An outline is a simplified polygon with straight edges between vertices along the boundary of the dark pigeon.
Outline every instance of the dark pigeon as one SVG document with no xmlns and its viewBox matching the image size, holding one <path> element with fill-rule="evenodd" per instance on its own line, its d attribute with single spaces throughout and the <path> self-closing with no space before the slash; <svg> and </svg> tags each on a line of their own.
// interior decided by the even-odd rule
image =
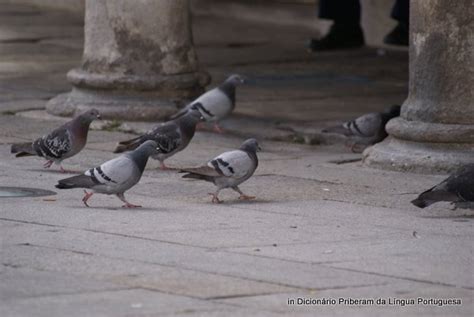
<svg viewBox="0 0 474 317">
<path fill-rule="evenodd" d="M 473 207 L 471 206 L 474 201 L 474 163 L 461 168 L 439 184 L 420 194 L 415 200 L 411 201 L 412 204 L 420 208 L 424 208 L 441 201 L 451 202 L 455 204 L 455 206 L 461 208 L 465 206 Z"/>
<path fill-rule="evenodd" d="M 157 155 L 152 155 L 152 158 L 159 160 L 162 169 L 167 169 L 164 160 L 181 151 L 187 147 L 194 135 L 197 123 L 203 120 L 203 118 L 200 112 L 196 110 L 192 110 L 174 120 L 163 123 L 156 126 L 152 129 L 141 136 L 128 140 L 120 142 L 114 151 L 114 153 L 119 153 L 132 150 L 138 147 L 139 145 L 148 140 L 152 140 L 156 142 L 161 151 Z"/>
<path fill-rule="evenodd" d="M 16 154 L 16 157 L 35 156 L 44 157 L 47 161 L 44 165 L 45 168 L 49 168 L 54 163 L 60 165 L 61 171 L 65 171 L 61 165 L 62 161 L 75 155 L 83 149 L 87 141 L 88 132 L 91 122 L 96 119 L 101 119 L 98 110 L 92 109 L 80 115 L 44 136 L 32 142 L 11 144 L 11 153 Z"/>
</svg>

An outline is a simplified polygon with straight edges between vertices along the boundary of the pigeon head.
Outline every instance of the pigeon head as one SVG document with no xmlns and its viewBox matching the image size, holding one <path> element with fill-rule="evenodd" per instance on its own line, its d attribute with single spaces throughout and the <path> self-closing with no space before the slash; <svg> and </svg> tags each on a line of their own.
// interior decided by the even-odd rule
<svg viewBox="0 0 474 317">
<path fill-rule="evenodd" d="M 95 120 L 97 119 L 101 120 L 101 117 L 99 111 L 95 109 L 91 109 L 83 113 L 79 116 L 82 122 L 86 123 L 90 123 Z"/>
<path fill-rule="evenodd" d="M 256 139 L 252 138 L 243 142 L 240 148 L 242 150 L 247 152 L 251 152 L 255 153 L 259 151 L 261 151 L 261 149 Z"/>
<path fill-rule="evenodd" d="M 243 76 L 237 74 L 233 74 L 228 77 L 225 82 L 228 83 L 233 84 L 231 85 L 236 86 L 245 83 L 245 80 Z"/>
<path fill-rule="evenodd" d="M 401 106 L 399 105 L 392 105 L 384 111 L 386 114 L 390 115 L 391 118 L 400 116 Z"/>
</svg>

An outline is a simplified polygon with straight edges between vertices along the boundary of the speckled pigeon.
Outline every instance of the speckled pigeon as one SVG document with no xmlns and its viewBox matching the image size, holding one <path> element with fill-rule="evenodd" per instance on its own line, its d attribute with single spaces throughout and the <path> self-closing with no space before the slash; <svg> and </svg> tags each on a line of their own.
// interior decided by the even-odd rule
<svg viewBox="0 0 474 317">
<path fill-rule="evenodd" d="M 240 195 L 239 199 L 246 200 L 254 199 L 254 196 L 247 196 L 237 187 L 253 175 L 258 165 L 258 160 L 256 152 L 261 150 L 256 139 L 251 138 L 245 141 L 238 150 L 229 151 L 221 154 L 208 162 L 207 165 L 195 168 L 182 169 L 181 171 L 186 173 L 182 178 L 187 178 L 203 180 L 214 183 L 217 187 L 217 191 L 211 194 L 213 203 L 219 203 L 218 193 L 225 188 L 230 188 L 239 193 Z"/>
<path fill-rule="evenodd" d="M 376 112 L 365 114 L 353 120 L 346 122 L 341 125 L 327 128 L 321 131 L 324 133 L 333 133 L 342 134 L 350 138 L 354 141 L 351 147 L 351 151 L 358 152 L 362 151 L 357 147 L 362 145 L 362 149 L 370 145 L 372 145 L 382 141 L 388 136 L 385 127 L 386 123 L 391 119 L 399 116 L 401 107 L 398 105 L 394 105 L 382 112 Z"/>
<path fill-rule="evenodd" d="M 122 206 L 128 208 L 141 207 L 141 206 L 132 204 L 127 201 L 124 196 L 125 192 L 139 182 L 144 170 L 150 155 L 157 153 L 161 150 L 155 141 L 150 140 L 145 142 L 132 152 L 127 153 L 108 161 L 97 167 L 88 170 L 83 174 L 64 179 L 58 181 L 56 188 L 63 189 L 79 188 L 92 189 L 91 193 L 84 190 L 85 195 L 82 201 L 88 207 L 87 202 L 94 193 L 100 193 L 109 195 L 114 194 L 126 205 Z"/>
<path fill-rule="evenodd" d="M 420 194 L 415 200 L 411 201 L 412 204 L 420 208 L 424 208 L 439 201 L 445 201 L 454 203 L 456 207 L 462 208 L 466 206 L 472 208 L 474 201 L 474 164 L 470 164 L 459 169 L 444 181 L 437 185 Z"/>
<path fill-rule="evenodd" d="M 61 171 L 66 172 L 60 164 L 64 159 L 72 157 L 81 151 L 84 147 L 87 141 L 88 132 L 91 122 L 96 119 L 101 119 L 99 112 L 95 108 L 81 114 L 48 134 L 32 142 L 11 144 L 11 153 L 16 154 L 16 157 L 31 156 L 38 156 L 43 157 L 48 160 L 43 166 L 48 169 L 54 162 L 60 166 Z"/>
<path fill-rule="evenodd" d="M 226 79 L 220 86 L 208 91 L 189 104 L 173 116 L 170 118 L 176 118 L 182 115 L 191 109 L 196 109 L 200 111 L 206 122 L 215 122 L 214 129 L 218 132 L 223 132 L 217 122 L 230 114 L 233 110 L 235 106 L 235 89 L 237 85 L 244 83 L 244 79 L 239 75 L 233 74 Z"/>
<path fill-rule="evenodd" d="M 145 141 L 150 140 L 155 141 L 162 150 L 159 154 L 152 155 L 152 158 L 159 160 L 161 165 L 161 169 L 167 169 L 164 160 L 181 151 L 187 147 L 194 135 L 197 123 L 204 119 L 198 110 L 191 110 L 179 118 L 160 124 L 144 134 L 138 137 L 128 140 L 120 142 L 114 151 L 114 153 L 119 153 L 132 150 L 136 148 Z"/>
</svg>

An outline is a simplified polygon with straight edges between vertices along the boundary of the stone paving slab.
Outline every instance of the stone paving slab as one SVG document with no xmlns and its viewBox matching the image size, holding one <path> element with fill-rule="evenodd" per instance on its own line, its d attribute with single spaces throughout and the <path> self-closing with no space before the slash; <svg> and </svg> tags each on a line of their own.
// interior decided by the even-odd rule
<svg viewBox="0 0 474 317">
<path fill-rule="evenodd" d="M 186 269 L 167 265 L 163 265 L 138 259 L 123 259 L 98 255 L 77 251 L 32 245 L 19 244 L 5 248 L 9 256 L 7 263 L 9 267 L 28 268 L 32 270 L 45 271 L 60 278 L 72 280 L 71 276 L 80 276 L 84 279 L 93 279 L 97 285 L 113 285 L 117 288 L 131 287 L 136 288 L 144 288 L 169 293 L 205 299 L 246 296 L 295 291 L 295 288 L 287 287 L 273 283 L 223 275 L 191 269 Z M 13 283 L 9 286 L 14 290 L 23 284 Z"/>
<path fill-rule="evenodd" d="M 33 298 L 26 298 L 14 301 L 8 301 L 3 304 L 0 311 L 5 316 L 79 316 L 103 316 L 112 314 L 116 316 L 149 316 L 159 311 L 164 313 L 177 312 L 192 312 L 201 310 L 218 309 L 227 305 L 180 296 L 173 295 L 142 289 L 132 289 L 92 292 L 87 293 L 70 295 L 65 294 L 60 296 L 41 296 Z"/>
<path fill-rule="evenodd" d="M 2 282 L 0 285 L 0 301 L 5 302 L 14 301 L 19 298 L 32 298 L 40 296 L 51 296 L 67 294 L 115 290 L 123 288 L 124 287 L 110 282 L 97 281 L 85 276 L 69 275 L 60 275 L 55 272 L 41 271 L 33 269 L 21 267 L 11 263 L 4 262 L 1 275 Z"/>
</svg>

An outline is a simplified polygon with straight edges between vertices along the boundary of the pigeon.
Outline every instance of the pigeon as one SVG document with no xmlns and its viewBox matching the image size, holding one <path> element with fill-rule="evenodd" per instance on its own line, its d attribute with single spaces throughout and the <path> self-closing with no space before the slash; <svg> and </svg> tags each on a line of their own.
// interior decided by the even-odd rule
<svg viewBox="0 0 474 317">
<path fill-rule="evenodd" d="M 120 142 L 114 151 L 114 153 L 121 153 L 125 151 L 129 151 L 134 149 L 147 140 L 154 140 L 162 150 L 162 152 L 152 155 L 151 157 L 160 161 L 161 169 L 168 169 L 164 162 L 164 160 L 181 151 L 187 147 L 194 135 L 197 123 L 205 119 L 204 118 L 199 111 L 191 109 L 190 111 L 174 120 L 163 123 L 156 126 L 141 136 L 128 140 Z"/>
<path fill-rule="evenodd" d="M 341 125 L 327 128 L 321 131 L 324 133 L 331 133 L 342 134 L 356 141 L 351 145 L 351 150 L 354 152 L 362 152 L 358 147 L 359 145 L 364 148 L 382 141 L 388 136 L 385 127 L 386 123 L 391 119 L 400 115 L 401 105 L 394 105 L 382 112 L 376 112 L 365 114 L 353 120 L 346 122 Z"/>
<path fill-rule="evenodd" d="M 214 122 L 214 130 L 222 134 L 223 131 L 217 123 L 222 119 L 230 114 L 233 110 L 235 106 L 235 89 L 237 85 L 245 83 L 243 77 L 234 73 L 226 79 L 220 86 L 208 91 L 189 104 L 170 118 L 173 119 L 177 118 L 191 109 L 195 109 L 199 110 L 207 122 Z"/>
<path fill-rule="evenodd" d="M 223 153 L 211 160 L 204 166 L 193 168 L 182 169 L 181 172 L 186 173 L 183 178 L 203 180 L 214 183 L 217 187 L 216 193 L 210 193 L 213 203 L 220 203 L 218 196 L 219 192 L 225 188 L 230 188 L 239 193 L 240 195 L 239 199 L 244 200 L 256 199 L 254 196 L 247 196 L 237 187 L 253 175 L 258 165 L 258 160 L 256 152 L 261 150 L 256 139 L 251 138 L 243 142 L 239 149 Z"/>
<path fill-rule="evenodd" d="M 415 200 L 411 201 L 412 204 L 420 208 L 424 208 L 441 201 L 445 201 L 453 203 L 458 207 L 462 208 L 466 206 L 472 207 L 472 203 L 474 202 L 474 164 L 470 164 L 460 168 L 450 176 L 439 184 L 420 194 Z"/>
<path fill-rule="evenodd" d="M 44 157 L 47 161 L 43 166 L 48 169 L 54 163 L 58 164 L 62 172 L 67 172 L 62 167 L 61 163 L 64 159 L 72 157 L 81 151 L 84 147 L 87 141 L 88 132 L 91 122 L 97 119 L 101 119 L 99 112 L 95 108 L 83 113 L 46 135 L 37 139 L 33 142 L 11 144 L 11 153 L 16 154 L 16 157 L 35 156 Z"/>
<path fill-rule="evenodd" d="M 162 150 L 155 141 L 149 140 L 141 144 L 136 150 L 124 154 L 106 162 L 99 166 L 88 170 L 83 174 L 60 180 L 55 187 L 61 189 L 84 188 L 85 195 L 82 200 L 85 206 L 89 207 L 87 202 L 94 193 L 100 193 L 109 195 L 114 194 L 123 202 L 126 204 L 121 207 L 130 208 L 140 207 L 142 206 L 132 204 L 127 201 L 124 196 L 125 192 L 139 182 L 148 160 L 149 156 Z M 85 189 L 91 189 L 90 193 Z"/>
</svg>

